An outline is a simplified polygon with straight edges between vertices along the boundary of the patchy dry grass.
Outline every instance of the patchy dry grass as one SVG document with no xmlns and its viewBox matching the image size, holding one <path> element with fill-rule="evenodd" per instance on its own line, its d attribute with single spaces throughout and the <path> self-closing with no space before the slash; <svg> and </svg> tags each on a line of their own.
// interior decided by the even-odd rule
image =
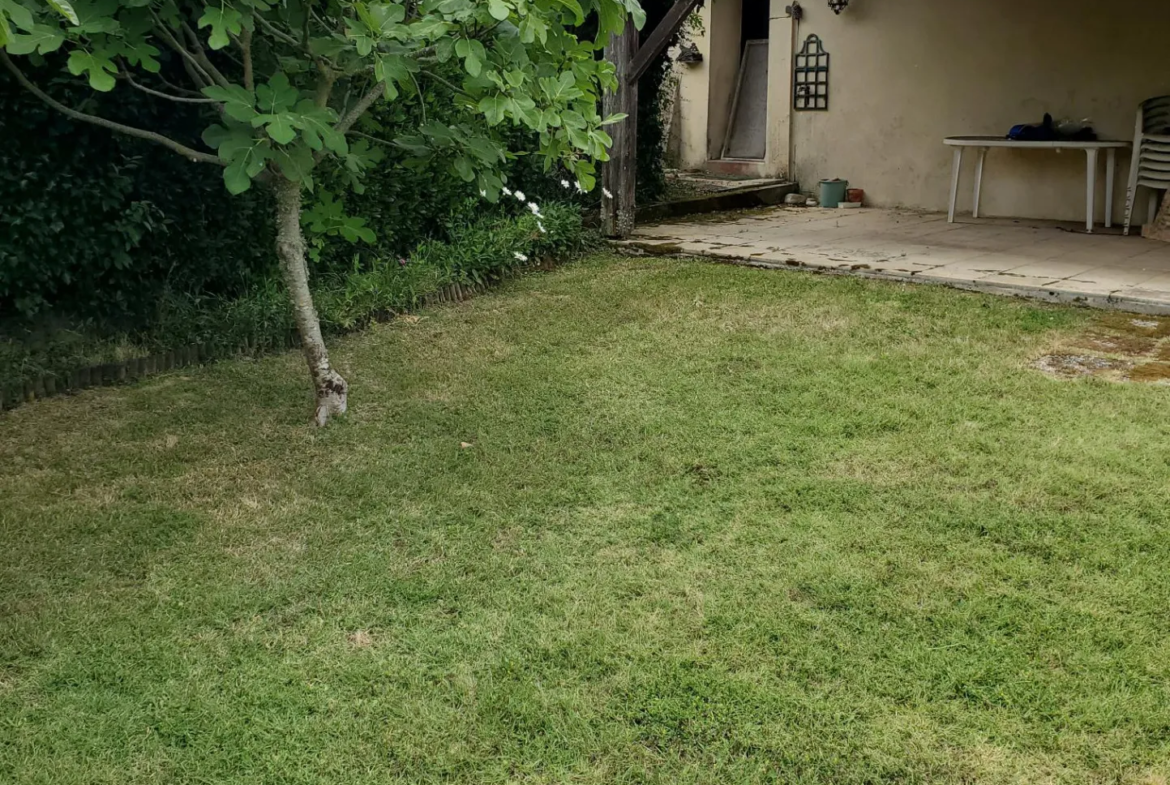
<svg viewBox="0 0 1170 785">
<path fill-rule="evenodd" d="M 1088 329 L 1065 340 L 1033 363 L 1033 367 L 1057 378 L 1079 378 L 1090 376 L 1111 381 L 1170 384 L 1170 349 L 1170 317 L 1107 312 L 1095 315 Z"/>
<path fill-rule="evenodd" d="M 335 354 L 353 385 L 352 415 L 321 433 L 308 427 L 304 372 L 296 355 L 229 364 L 24 407 L 0 418 L 0 781 L 19 783 L 973 783 L 1110 783 L 1163 785 L 1170 774 L 1170 572 L 1167 388 L 1051 379 L 1028 365 L 1086 330 L 1118 333 L 1090 312 L 938 289 L 671 260 L 600 258 L 340 342 Z"/>
</svg>

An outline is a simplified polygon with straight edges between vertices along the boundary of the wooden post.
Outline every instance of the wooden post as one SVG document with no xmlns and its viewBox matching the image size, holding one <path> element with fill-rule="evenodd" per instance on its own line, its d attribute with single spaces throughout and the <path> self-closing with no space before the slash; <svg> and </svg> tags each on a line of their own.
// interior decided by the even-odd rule
<svg viewBox="0 0 1170 785">
<path fill-rule="evenodd" d="M 628 80 L 639 45 L 639 34 L 631 18 L 627 19 L 622 35 L 611 35 L 604 55 L 615 67 L 618 87 L 616 92 L 606 93 L 603 99 L 603 117 L 620 112 L 628 115 L 625 119 L 609 127 L 613 142 L 609 160 L 604 162 L 602 170 L 602 207 L 601 211 L 603 230 L 608 237 L 627 238 L 635 225 L 636 141 L 638 94 L 637 81 Z"/>
</svg>

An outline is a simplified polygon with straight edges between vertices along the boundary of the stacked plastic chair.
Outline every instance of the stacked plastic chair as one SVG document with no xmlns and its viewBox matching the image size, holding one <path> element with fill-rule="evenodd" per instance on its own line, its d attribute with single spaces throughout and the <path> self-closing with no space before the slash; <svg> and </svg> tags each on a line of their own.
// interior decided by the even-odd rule
<svg viewBox="0 0 1170 785">
<path fill-rule="evenodd" d="M 1127 193 L 1124 234 L 1129 236 L 1138 187 L 1150 189 L 1148 212 L 1148 223 L 1152 224 L 1155 219 L 1159 203 L 1160 192 L 1170 190 L 1170 96 L 1163 96 L 1145 100 L 1138 109 Z"/>
</svg>

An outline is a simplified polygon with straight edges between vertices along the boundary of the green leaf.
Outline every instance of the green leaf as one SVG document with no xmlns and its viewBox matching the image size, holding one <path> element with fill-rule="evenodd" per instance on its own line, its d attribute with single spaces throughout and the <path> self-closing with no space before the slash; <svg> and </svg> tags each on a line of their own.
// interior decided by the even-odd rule
<svg viewBox="0 0 1170 785">
<path fill-rule="evenodd" d="M 295 121 L 293 115 L 285 113 L 277 114 L 261 114 L 254 117 L 251 122 L 254 127 L 264 126 L 269 137 L 279 144 L 287 144 L 293 141 L 296 137 Z"/>
<path fill-rule="evenodd" d="M 412 22 L 408 27 L 410 37 L 424 41 L 430 41 L 441 42 L 451 26 L 441 18 L 433 16 L 427 16 Z"/>
<path fill-rule="evenodd" d="M 246 191 L 251 187 L 251 179 L 247 174 L 245 165 L 242 159 L 225 168 L 224 173 L 224 181 L 228 191 L 233 195 L 237 195 Z"/>
<path fill-rule="evenodd" d="M 455 135 L 450 127 L 436 120 L 431 120 L 419 128 L 424 135 L 440 145 L 444 145 L 452 143 L 455 139 Z"/>
<path fill-rule="evenodd" d="M 599 123 L 603 126 L 614 124 L 620 122 L 628 117 L 628 113 L 615 113 L 608 116 Z"/>
<path fill-rule="evenodd" d="M 478 111 L 483 114 L 489 125 L 494 126 L 503 121 L 505 111 L 508 105 L 507 99 L 502 96 L 488 96 L 481 99 L 477 106 Z"/>
<path fill-rule="evenodd" d="M 540 80 L 542 90 L 551 102 L 557 104 L 563 104 L 585 95 L 577 85 L 576 77 L 572 71 L 563 71 L 558 79 L 547 77 Z"/>
<path fill-rule="evenodd" d="M 614 0 L 598 0 L 598 13 L 599 21 L 596 41 L 603 42 L 609 34 L 620 34 L 624 27 L 624 20 L 625 16 L 622 5 Z"/>
<path fill-rule="evenodd" d="M 115 0 L 73 0 L 76 13 L 80 21 L 70 30 L 70 34 L 82 34 L 88 36 L 98 33 L 117 33 L 120 29 L 120 24 L 118 20 L 119 3 Z M 91 42 L 96 44 L 98 40 L 91 38 Z"/>
<path fill-rule="evenodd" d="M 583 9 L 578 0 L 558 0 L 558 2 L 570 10 L 575 14 L 575 21 L 577 25 L 583 24 L 585 17 Z"/>
<path fill-rule="evenodd" d="M 11 27 L 9 26 L 8 19 L 3 8 L 0 6 L 0 47 L 6 47 L 10 42 L 12 34 Z"/>
<path fill-rule="evenodd" d="M 239 131 L 233 130 L 221 125 L 216 124 L 209 127 L 202 132 L 201 137 L 202 141 L 209 147 L 218 150 L 222 144 Z"/>
<path fill-rule="evenodd" d="M 470 160 L 464 156 L 458 156 L 453 163 L 454 169 L 465 182 L 472 182 L 475 178 L 474 169 Z"/>
<path fill-rule="evenodd" d="M 328 38 L 314 38 L 310 40 L 309 45 L 310 51 L 314 54 L 331 58 L 337 57 L 345 49 L 346 45 L 345 41 L 337 37 L 332 37 Z"/>
<path fill-rule="evenodd" d="M 254 107 L 255 95 L 239 85 L 231 85 L 223 87 L 217 85 L 203 88 L 202 93 L 207 97 L 222 102 L 226 113 L 231 117 L 242 122 L 249 122 L 256 114 Z"/>
<path fill-rule="evenodd" d="M 242 16 L 239 11 L 229 6 L 212 7 L 208 6 L 197 22 L 198 28 L 211 27 L 211 32 L 208 42 L 211 49 L 216 50 L 227 47 L 231 43 L 230 34 L 239 35 L 242 31 Z"/>
<path fill-rule="evenodd" d="M 301 183 L 310 188 L 312 187 L 311 173 L 316 163 L 311 151 L 304 145 L 298 144 L 276 151 L 273 156 L 283 175 L 290 180 Z"/>
<path fill-rule="evenodd" d="M 106 56 L 78 49 L 71 52 L 67 63 L 68 70 L 76 76 L 87 72 L 90 86 L 100 92 L 108 92 L 114 89 L 116 82 L 114 75 L 117 71 L 115 64 Z"/>
<path fill-rule="evenodd" d="M 458 40 L 455 45 L 455 51 L 458 56 L 464 58 L 464 65 L 467 72 L 471 77 L 478 77 L 482 71 L 483 62 L 487 59 L 486 51 L 482 43 L 477 40 L 464 38 Z"/>
<path fill-rule="evenodd" d="M 64 41 L 64 37 L 59 28 L 52 27 L 45 25 L 36 25 L 33 31 L 27 35 L 16 33 L 11 34 L 6 48 L 9 53 L 15 55 L 27 55 L 36 52 L 43 55 L 57 50 Z"/>
<path fill-rule="evenodd" d="M 79 25 L 79 17 L 71 4 L 68 0 L 46 0 L 50 7 L 57 11 L 61 16 L 65 17 L 68 21 L 74 25 Z"/>
<path fill-rule="evenodd" d="M 301 131 L 301 135 L 309 147 L 316 151 L 326 148 L 340 156 L 347 155 L 348 145 L 344 135 L 338 132 L 334 126 L 338 119 L 336 113 L 331 109 L 317 106 L 311 99 L 303 99 L 297 106 L 293 117 L 294 125 Z"/>
<path fill-rule="evenodd" d="M 238 194 L 250 188 L 251 180 L 263 171 L 267 160 L 273 157 L 273 152 L 266 140 L 247 136 L 242 133 L 230 135 L 219 148 L 220 157 L 231 162 L 224 170 L 224 181 L 230 193 Z"/>
<path fill-rule="evenodd" d="M 510 11 L 507 5 L 501 0 L 489 0 L 488 5 L 490 15 L 498 21 L 502 21 L 508 18 Z"/>
<path fill-rule="evenodd" d="M 359 239 L 368 243 L 372 243 L 377 239 L 372 231 L 364 226 L 364 219 L 350 217 L 345 219 L 338 228 L 341 236 L 350 243 L 356 243 Z"/>
<path fill-rule="evenodd" d="M 476 157 L 487 164 L 493 164 L 505 161 L 505 156 L 501 148 L 489 139 L 485 137 L 475 137 L 468 140 L 467 146 Z"/>
<path fill-rule="evenodd" d="M 256 91 L 256 106 L 258 110 L 270 114 L 275 114 L 289 110 L 296 104 L 300 96 L 299 92 L 296 88 L 291 86 L 287 75 L 282 72 L 278 72 L 265 84 L 258 85 Z"/>
<path fill-rule="evenodd" d="M 355 45 L 357 53 L 360 57 L 367 57 L 373 50 L 375 42 L 369 33 L 367 29 L 356 21 L 351 19 L 345 19 L 346 35 Z"/>
<path fill-rule="evenodd" d="M 498 202 L 501 188 L 503 184 L 501 178 L 496 173 L 489 171 L 480 171 L 477 176 L 477 182 L 479 189 L 487 200 L 492 203 Z"/>
<path fill-rule="evenodd" d="M 444 37 L 435 42 L 435 51 L 436 59 L 441 63 L 445 63 L 449 61 L 454 54 L 455 43 L 450 37 Z"/>
<path fill-rule="evenodd" d="M 377 58 L 374 68 L 375 78 L 384 84 L 387 101 L 397 97 L 398 91 L 394 83 L 396 81 L 402 83 L 410 81 L 410 73 L 418 68 L 417 62 L 398 55 L 384 55 Z"/>
<path fill-rule="evenodd" d="M 641 29 L 646 26 L 646 11 L 642 7 L 638 0 L 626 0 L 626 9 L 634 20 L 634 27 Z"/>
<path fill-rule="evenodd" d="M 15 0 L 0 0 L 0 21 L 6 18 L 17 28 L 29 32 L 35 29 L 36 23 L 32 14 L 29 10 Z M 11 35 L 11 27 L 5 24 L 5 29 L 9 31 L 7 35 Z"/>
<path fill-rule="evenodd" d="M 587 123 L 583 115 L 576 111 L 568 110 L 561 114 L 562 121 L 565 127 L 573 129 L 584 129 Z"/>
<path fill-rule="evenodd" d="M 137 66 L 150 73 L 157 73 L 161 70 L 161 66 L 157 58 L 160 52 L 156 47 L 144 41 L 124 42 L 120 48 L 121 53 L 131 65 Z"/>
</svg>

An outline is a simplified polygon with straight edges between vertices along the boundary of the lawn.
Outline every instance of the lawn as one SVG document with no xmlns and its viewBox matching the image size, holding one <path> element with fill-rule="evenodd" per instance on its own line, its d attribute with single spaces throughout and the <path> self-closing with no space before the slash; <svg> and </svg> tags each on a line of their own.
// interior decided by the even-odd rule
<svg viewBox="0 0 1170 785">
<path fill-rule="evenodd" d="M 1093 312 L 925 287 L 680 261 L 597 257 L 335 342 L 335 358 L 352 383 L 351 414 L 322 432 L 311 428 L 303 362 L 295 354 L 228 363 L 27 406 L 0 417 L 0 778 L 3 783 L 832 783 L 1165 783 L 1170 773 L 1170 387 L 1052 379 L 1028 365 L 1092 321 Z"/>
</svg>

